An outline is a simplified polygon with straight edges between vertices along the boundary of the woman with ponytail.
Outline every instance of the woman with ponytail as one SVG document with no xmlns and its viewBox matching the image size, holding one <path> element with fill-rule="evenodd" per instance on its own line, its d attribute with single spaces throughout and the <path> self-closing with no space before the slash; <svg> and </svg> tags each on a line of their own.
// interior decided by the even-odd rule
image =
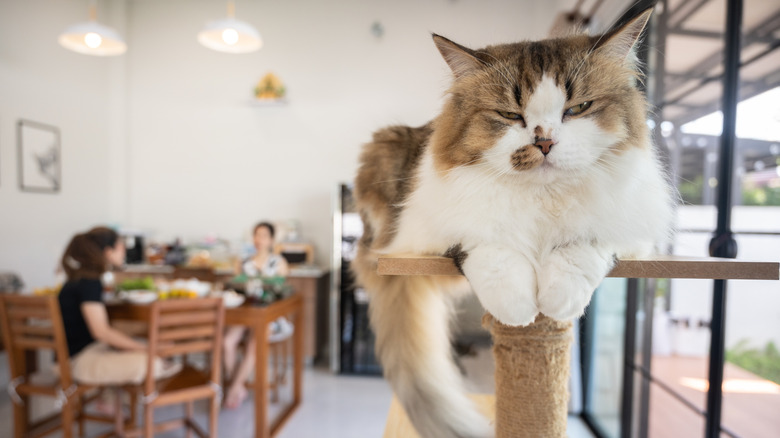
<svg viewBox="0 0 780 438">
<path fill-rule="evenodd" d="M 67 279 L 59 294 L 59 299 L 74 378 L 84 383 L 107 384 L 138 383 L 146 376 L 146 345 L 118 330 L 110 325 L 107 310 L 102 299 L 103 294 L 102 275 L 113 267 L 119 267 L 125 263 L 125 246 L 117 232 L 107 227 L 96 227 L 84 233 L 74 235 L 62 256 L 61 264 Z M 174 372 L 160 360 L 155 365 L 155 374 L 164 375 Z"/>
</svg>

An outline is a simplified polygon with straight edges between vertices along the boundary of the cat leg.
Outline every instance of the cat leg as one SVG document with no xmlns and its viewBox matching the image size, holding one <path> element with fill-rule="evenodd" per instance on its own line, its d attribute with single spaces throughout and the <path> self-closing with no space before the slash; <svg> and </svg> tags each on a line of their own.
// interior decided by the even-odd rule
<svg viewBox="0 0 780 438">
<path fill-rule="evenodd" d="M 532 323 L 539 311 L 535 302 L 536 276 L 531 262 L 524 256 L 516 251 L 497 245 L 480 245 L 466 252 L 459 252 L 456 262 L 470 283 L 484 308 L 503 324 L 517 326 L 523 326 Z"/>
<path fill-rule="evenodd" d="M 563 321 L 572 319 L 582 315 L 589 303 L 594 290 L 598 286 L 614 264 L 614 257 L 612 252 L 592 245 L 572 244 L 566 246 L 556 247 L 542 257 L 538 273 L 538 286 L 537 301 L 540 312 L 552 318 Z"/>
</svg>

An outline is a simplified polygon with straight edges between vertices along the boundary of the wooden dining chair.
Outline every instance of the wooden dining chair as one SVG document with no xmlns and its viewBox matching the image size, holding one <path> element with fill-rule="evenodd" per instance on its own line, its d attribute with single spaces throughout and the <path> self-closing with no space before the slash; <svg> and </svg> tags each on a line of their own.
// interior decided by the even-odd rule
<svg viewBox="0 0 780 438">
<path fill-rule="evenodd" d="M 150 311 L 147 374 L 142 384 L 122 387 L 126 391 L 140 393 L 143 406 L 143 427 L 130 430 L 119 430 L 119 436 L 139 436 L 152 437 L 156 433 L 176 428 L 185 427 L 201 437 L 217 437 L 217 421 L 222 393 L 220 382 L 220 356 L 224 318 L 223 300 L 219 298 L 207 299 L 182 299 L 159 301 L 152 304 Z M 181 371 L 174 375 L 160 380 L 155 379 L 155 358 L 168 358 L 185 356 Z M 154 409 L 175 404 L 185 404 L 185 417 L 154 423 Z M 208 435 L 194 420 L 194 400 L 209 399 L 209 431 Z M 198 353 L 206 353 L 208 366 L 203 370 L 188 362 L 186 358 Z"/>
<path fill-rule="evenodd" d="M 113 422 L 115 417 L 89 416 L 83 410 L 83 406 L 94 397 L 86 397 L 98 388 L 92 385 L 78 384 L 71 376 L 70 361 L 59 304 L 56 296 L 29 296 L 13 294 L 1 294 L 0 299 L 0 325 L 9 360 L 10 382 L 8 388 L 13 404 L 14 428 L 14 437 L 40 437 L 62 428 L 64 438 L 73 437 L 72 429 L 75 421 L 79 426 L 79 435 L 83 435 L 84 421 L 88 419 L 106 422 Z M 60 412 L 34 422 L 29 421 L 29 403 L 32 396 L 41 396 L 53 398 L 56 406 L 60 406 Z M 59 376 L 34 373 L 31 365 L 38 350 L 53 350 Z"/>
</svg>

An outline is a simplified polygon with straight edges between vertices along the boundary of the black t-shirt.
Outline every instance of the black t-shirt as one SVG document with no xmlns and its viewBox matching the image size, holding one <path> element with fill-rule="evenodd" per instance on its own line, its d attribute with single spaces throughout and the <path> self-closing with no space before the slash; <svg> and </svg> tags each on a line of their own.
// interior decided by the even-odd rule
<svg viewBox="0 0 780 438">
<path fill-rule="evenodd" d="M 73 281 L 69 281 L 64 284 L 59 294 L 59 300 L 68 347 L 69 353 L 71 357 L 77 354 L 88 345 L 95 341 L 88 328 L 82 313 L 81 308 L 82 303 L 89 302 L 102 302 L 103 285 L 99 279 L 80 279 Z"/>
</svg>

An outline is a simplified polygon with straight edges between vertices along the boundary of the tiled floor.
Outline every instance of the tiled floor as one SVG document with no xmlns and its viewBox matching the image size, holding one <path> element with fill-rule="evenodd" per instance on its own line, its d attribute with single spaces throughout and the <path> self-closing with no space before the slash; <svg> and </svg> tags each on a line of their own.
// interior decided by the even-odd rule
<svg viewBox="0 0 780 438">
<path fill-rule="evenodd" d="M 303 404 L 281 431 L 277 438 L 360 438 L 382 437 L 386 417 L 390 404 L 392 393 L 387 383 L 379 377 L 351 376 L 335 375 L 322 368 L 307 368 L 305 372 Z M 490 350 L 483 349 L 474 357 L 467 357 L 462 360 L 467 373 L 467 389 L 472 392 L 481 393 L 493 392 L 493 364 Z M 253 426 L 252 403 L 248 402 L 236 410 L 225 410 L 219 416 L 219 436 L 233 438 L 252 437 Z M 0 395 L 0 425 L 12 425 L 10 400 L 5 390 Z M 569 417 L 569 438 L 593 437 L 577 417 Z M 0 354 L 0 384 L 4 387 L 7 381 L 7 360 L 4 354 Z M 206 405 L 196 406 L 197 418 L 206 421 Z M 0 438 L 13 436 L 10 427 L 0 427 Z M 162 412 L 161 417 L 170 417 L 180 413 L 175 408 Z M 169 437 L 184 436 L 183 431 L 174 431 L 163 435 Z M 87 432 L 95 432 L 102 429 L 91 426 Z M 282 399 L 290 396 L 283 393 Z"/>
</svg>

